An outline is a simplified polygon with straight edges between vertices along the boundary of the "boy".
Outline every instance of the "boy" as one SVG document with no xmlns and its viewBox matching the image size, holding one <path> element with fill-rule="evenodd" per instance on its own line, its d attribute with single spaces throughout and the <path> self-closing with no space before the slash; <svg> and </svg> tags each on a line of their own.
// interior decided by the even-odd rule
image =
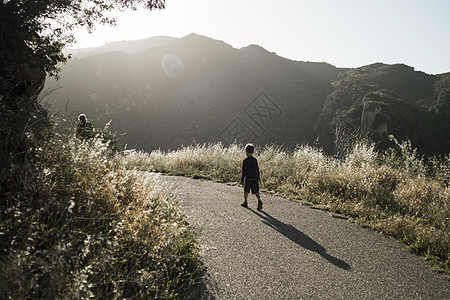
<svg viewBox="0 0 450 300">
<path fill-rule="evenodd" d="M 262 210 L 262 203 L 259 192 L 260 175 L 259 170 L 257 159 L 253 157 L 254 149 L 254 145 L 249 143 L 245 147 L 246 157 L 243 162 L 241 182 L 244 186 L 244 201 L 240 206 L 247 208 L 249 203 L 247 201 L 250 190 L 255 195 L 258 200 L 258 208 L 257 206 L 258 211 Z"/>
</svg>

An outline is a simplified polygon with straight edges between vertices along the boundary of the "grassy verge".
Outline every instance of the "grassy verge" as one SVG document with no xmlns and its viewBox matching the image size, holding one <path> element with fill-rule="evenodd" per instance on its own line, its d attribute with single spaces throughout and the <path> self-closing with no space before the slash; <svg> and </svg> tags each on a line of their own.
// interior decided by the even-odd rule
<svg viewBox="0 0 450 300">
<path fill-rule="evenodd" d="M 397 143 L 397 149 L 381 153 L 375 152 L 373 144 L 355 144 L 343 158 L 339 159 L 325 155 L 321 150 L 308 146 L 301 146 L 291 153 L 276 146 L 266 146 L 255 153 L 260 165 L 263 188 L 285 196 L 301 199 L 321 208 L 340 215 L 344 215 L 361 225 L 369 227 L 394 237 L 407 244 L 412 252 L 424 255 L 437 271 L 450 274 L 449 258 L 450 238 L 450 190 L 448 185 L 450 173 L 450 155 L 440 159 L 431 159 L 426 165 L 408 143 Z M 219 144 L 194 145 L 170 152 L 154 151 L 150 153 L 130 151 L 121 163 L 128 169 L 150 170 L 199 178 L 207 178 L 223 182 L 236 183 L 240 178 L 240 170 L 244 152 L 242 146 L 236 145 L 225 147 Z"/>
<path fill-rule="evenodd" d="M 72 137 L 61 137 L 51 141 L 36 153 L 37 160 L 29 165 L 27 189 L 15 194 L 2 195 L 0 211 L 0 299 L 82 299 L 94 297 L 100 299 L 154 299 L 186 298 L 186 292 L 195 282 L 199 267 L 197 243 L 180 213 L 167 198 L 153 191 L 151 180 L 140 172 L 132 172 L 123 169 L 113 162 L 113 154 L 101 140 L 82 141 Z"/>
</svg>

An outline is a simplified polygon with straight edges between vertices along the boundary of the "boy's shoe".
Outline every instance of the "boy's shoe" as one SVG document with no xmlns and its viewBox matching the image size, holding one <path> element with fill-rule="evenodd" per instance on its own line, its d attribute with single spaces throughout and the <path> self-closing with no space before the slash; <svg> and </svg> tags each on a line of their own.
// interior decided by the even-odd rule
<svg viewBox="0 0 450 300">
<path fill-rule="evenodd" d="M 262 201 L 258 201 L 258 205 L 257 209 L 258 211 L 262 210 L 263 205 Z"/>
<path fill-rule="evenodd" d="M 242 207 L 247 208 L 248 208 L 248 203 L 247 202 L 243 202 L 241 205 Z"/>
</svg>

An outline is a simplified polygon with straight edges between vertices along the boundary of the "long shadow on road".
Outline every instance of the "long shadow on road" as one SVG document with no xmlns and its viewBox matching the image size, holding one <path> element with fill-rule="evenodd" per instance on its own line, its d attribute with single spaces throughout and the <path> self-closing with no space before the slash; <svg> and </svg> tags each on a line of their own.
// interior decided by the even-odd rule
<svg viewBox="0 0 450 300">
<path fill-rule="evenodd" d="M 263 211 L 259 212 L 253 210 L 249 208 L 249 210 L 258 216 L 263 219 L 262 222 L 277 231 L 290 240 L 300 246 L 306 249 L 317 253 L 334 265 L 344 270 L 350 270 L 351 268 L 349 264 L 344 261 L 329 254 L 328 254 L 326 249 L 318 243 L 297 229 L 293 226 L 282 222 L 273 217 L 269 214 Z"/>
</svg>

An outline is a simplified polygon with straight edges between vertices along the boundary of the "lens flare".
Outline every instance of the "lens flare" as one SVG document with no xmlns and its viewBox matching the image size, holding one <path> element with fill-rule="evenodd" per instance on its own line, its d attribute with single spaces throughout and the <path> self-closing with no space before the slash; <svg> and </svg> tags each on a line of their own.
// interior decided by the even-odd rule
<svg viewBox="0 0 450 300">
<path fill-rule="evenodd" d="M 181 76 L 184 71 L 184 66 L 182 62 L 176 55 L 170 54 L 165 54 L 162 60 L 162 66 L 165 73 L 169 78 L 174 79 L 180 76 Z"/>
</svg>

